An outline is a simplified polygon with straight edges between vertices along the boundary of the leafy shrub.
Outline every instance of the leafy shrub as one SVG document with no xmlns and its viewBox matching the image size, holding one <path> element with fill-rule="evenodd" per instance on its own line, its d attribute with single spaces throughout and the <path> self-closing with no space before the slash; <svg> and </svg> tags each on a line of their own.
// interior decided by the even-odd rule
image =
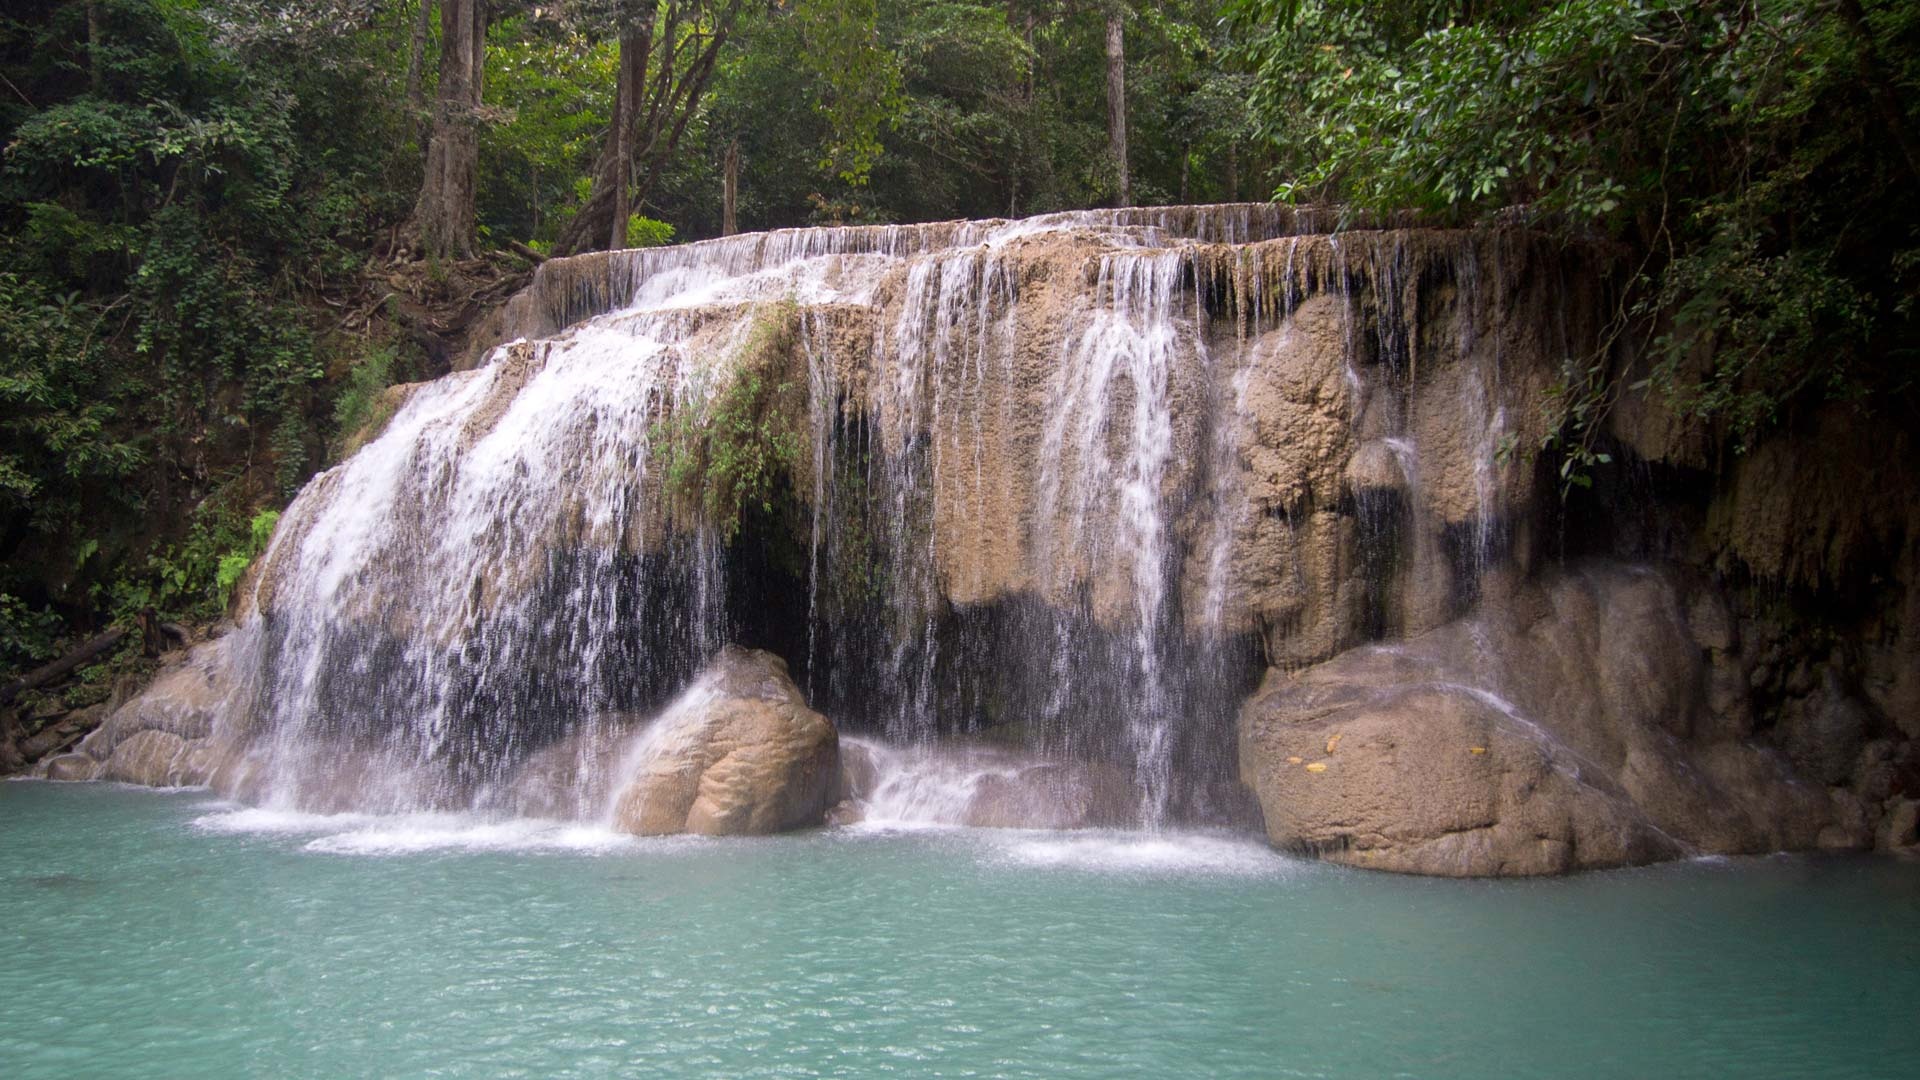
<svg viewBox="0 0 1920 1080">
<path fill-rule="evenodd" d="M 354 441 L 368 429 L 383 423 L 389 418 L 391 409 L 383 395 L 392 382 L 397 353 L 389 344 L 370 349 L 351 369 L 341 385 L 334 403 L 333 416 L 336 430 L 342 442 L 340 449 L 341 457 L 352 451 Z"/>
<path fill-rule="evenodd" d="M 46 609 L 34 609 L 12 594 L 0 591 L 0 669 L 19 667 L 49 659 L 55 655 L 64 622 L 57 613 Z"/>
<path fill-rule="evenodd" d="M 630 216 L 627 231 L 627 242 L 630 247 L 637 248 L 663 246 L 673 243 L 675 231 L 672 225 L 637 213 Z"/>
<path fill-rule="evenodd" d="M 216 574 L 216 589 L 222 607 L 230 602 L 233 590 L 254 560 L 265 551 L 280 516 L 277 510 L 264 510 L 250 520 L 248 541 L 244 549 L 233 551 L 221 557 Z"/>
</svg>

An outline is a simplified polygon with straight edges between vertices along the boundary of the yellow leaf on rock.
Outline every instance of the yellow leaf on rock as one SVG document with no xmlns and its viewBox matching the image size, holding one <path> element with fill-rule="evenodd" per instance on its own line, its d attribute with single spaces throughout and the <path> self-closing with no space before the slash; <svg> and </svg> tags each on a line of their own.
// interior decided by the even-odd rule
<svg viewBox="0 0 1920 1080">
<path fill-rule="evenodd" d="M 1296 756 L 1289 756 L 1286 760 L 1288 764 L 1297 765 L 1303 763 L 1303 758 Z"/>
<path fill-rule="evenodd" d="M 1318 773 L 1326 771 L 1327 765 L 1321 762 L 1315 762 L 1306 765 L 1305 768 L 1308 772 Z"/>
<path fill-rule="evenodd" d="M 1328 738 L 1325 749 L 1326 753 L 1332 754 L 1343 737 L 1341 734 L 1336 734 Z"/>
<path fill-rule="evenodd" d="M 1476 755 L 1482 755 L 1487 753 L 1487 748 L 1483 746 L 1474 746 L 1469 748 L 1470 753 Z"/>
</svg>

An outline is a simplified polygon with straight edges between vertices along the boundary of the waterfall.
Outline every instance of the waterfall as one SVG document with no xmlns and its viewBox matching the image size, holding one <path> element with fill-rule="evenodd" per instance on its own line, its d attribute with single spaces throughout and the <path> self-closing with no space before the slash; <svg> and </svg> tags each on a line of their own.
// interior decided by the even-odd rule
<svg viewBox="0 0 1920 1080">
<path fill-rule="evenodd" d="M 475 368 L 407 389 L 391 419 L 358 453 L 314 479 L 287 510 L 220 651 L 240 698 L 219 737 L 248 763 L 256 799 L 290 808 L 389 811 L 478 807 L 592 817 L 591 799 L 530 794 L 533 773 L 601 791 L 620 755 L 727 641 L 781 653 L 812 707 L 905 761 L 959 753 L 968 777 L 1004 772 L 1099 794 L 1099 819 L 1149 827 L 1220 816 L 1234 782 L 1233 716 L 1264 663 L 1291 664 L 1437 617 L 1424 605 L 1445 536 L 1468 530 L 1475 576 L 1499 555 L 1493 532 L 1511 500 L 1494 441 L 1526 426 L 1506 405 L 1496 313 L 1502 255 L 1460 255 L 1461 240 L 1375 220 L 1333 237 L 1327 213 L 1260 205 L 1071 212 L 1016 220 L 789 230 L 549 262 L 503 314 L 510 338 Z M 1417 404 L 1431 383 L 1472 423 L 1471 440 L 1435 437 Z M 948 766 L 894 770 L 957 798 Z M 1452 334 L 1422 333 L 1425 320 L 1455 320 Z"/>
</svg>

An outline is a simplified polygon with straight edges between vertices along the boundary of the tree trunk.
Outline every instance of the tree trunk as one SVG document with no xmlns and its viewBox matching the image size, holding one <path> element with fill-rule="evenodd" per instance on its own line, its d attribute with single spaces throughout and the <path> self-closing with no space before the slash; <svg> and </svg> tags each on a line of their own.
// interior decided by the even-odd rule
<svg viewBox="0 0 1920 1080">
<path fill-rule="evenodd" d="M 1109 152 L 1117 173 L 1117 207 L 1131 206 L 1130 173 L 1128 161 L 1125 83 L 1124 34 L 1125 9 L 1117 4 L 1108 9 L 1106 28 L 1107 92 L 1108 106 Z"/>
<path fill-rule="evenodd" d="M 745 0 L 730 0 L 718 9 L 708 27 L 685 37 L 673 32 L 681 19 L 699 5 L 677 1 L 666 6 L 663 25 L 668 31 L 655 37 L 651 20 L 644 25 L 652 45 L 657 39 L 658 72 L 648 77 L 649 61 L 641 54 L 632 74 L 633 94 L 627 98 L 629 120 L 627 206 L 640 206 L 675 152 L 688 121 L 698 108 L 716 61 Z M 619 132 L 611 129 L 593 168 L 591 193 L 554 245 L 555 255 L 569 255 L 595 249 L 613 234 L 615 160 L 619 155 Z M 672 61 L 683 50 L 697 53 L 691 66 L 677 67 Z M 647 167 L 643 174 L 634 167 L 644 163 Z"/>
<path fill-rule="evenodd" d="M 406 96 L 413 127 L 420 142 L 424 147 L 430 135 L 430 128 L 426 121 L 423 83 L 425 54 L 430 34 L 430 22 L 434 9 L 433 0 L 419 0 L 411 37 L 408 68 L 406 75 Z"/>
<path fill-rule="evenodd" d="M 1237 145 L 1230 142 L 1227 150 L 1226 173 L 1226 202 L 1239 202 L 1239 185 Z"/>
<path fill-rule="evenodd" d="M 1024 14 L 1024 40 L 1027 50 L 1024 62 L 1024 78 L 1019 89 L 1023 119 L 1030 123 L 1035 99 L 1036 64 L 1033 49 L 1037 16 L 1030 7 Z M 1008 218 L 1018 217 L 1024 167 L 1030 144 L 1026 128 L 1022 123 L 1013 133 L 1016 145 L 1009 181 Z M 1009 16 L 1012 17 L 1014 5 L 1010 4 Z"/>
<path fill-rule="evenodd" d="M 739 142 L 737 137 L 730 142 L 724 158 L 723 183 L 723 210 L 722 235 L 726 236 L 738 233 L 737 208 L 739 162 Z"/>
<path fill-rule="evenodd" d="M 1025 100 L 1029 105 L 1036 99 L 1037 55 L 1034 51 L 1034 41 L 1037 15 L 1030 9 L 1025 16 L 1024 38 L 1027 49 L 1026 63 Z"/>
<path fill-rule="evenodd" d="M 440 0 L 442 47 L 437 98 L 424 180 L 415 213 L 426 252 L 433 257 L 470 257 L 473 252 L 478 136 L 478 110 L 482 99 L 484 66 L 485 0 Z"/>
<path fill-rule="evenodd" d="M 647 31 L 639 35 L 624 32 L 620 39 L 616 92 L 610 127 L 613 147 L 612 170 L 610 185 L 613 203 L 610 213 L 611 220 L 609 250 L 619 250 L 627 247 L 630 204 L 633 125 L 636 111 L 637 85 L 643 79 L 650 45 L 650 22 Z"/>
<path fill-rule="evenodd" d="M 103 83 L 100 53 L 102 46 L 102 30 L 98 3 L 90 0 L 85 6 L 88 41 L 88 60 L 90 89 L 97 97 L 102 91 Z"/>
<path fill-rule="evenodd" d="M 20 693 L 54 683 L 117 645 L 126 632 L 123 628 L 114 628 L 96 636 L 61 658 L 0 687 L 0 707 L 10 704 Z"/>
<path fill-rule="evenodd" d="M 1854 40 L 1858 65 L 1869 96 L 1879 112 L 1892 142 L 1899 149 L 1912 176 L 1920 181 L 1920 153 L 1907 133 L 1904 112 L 1899 102 L 1894 96 L 1875 49 L 1872 31 L 1867 22 L 1865 11 L 1857 0 L 1839 0 L 1838 9 Z"/>
</svg>

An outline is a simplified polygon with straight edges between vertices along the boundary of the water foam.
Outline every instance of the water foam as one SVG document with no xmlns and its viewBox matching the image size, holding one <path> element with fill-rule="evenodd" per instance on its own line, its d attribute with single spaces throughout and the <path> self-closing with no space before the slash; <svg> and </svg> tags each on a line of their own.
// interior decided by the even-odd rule
<svg viewBox="0 0 1920 1080">
<path fill-rule="evenodd" d="M 227 808 L 225 803 L 221 808 L 191 820 L 193 829 L 220 834 L 313 837 L 302 846 L 305 851 L 328 854 L 380 856 L 446 851 L 477 852 L 521 852 L 549 850 L 596 853 L 639 847 L 643 841 L 604 827 L 536 818 L 491 819 L 467 814 L 425 813 L 395 815 L 321 814 L 259 808 Z"/>
<path fill-rule="evenodd" d="M 1100 831 L 1079 833 L 1011 833 L 993 843 L 999 861 L 1016 866 L 1122 875 L 1266 877 L 1285 875 L 1294 864 L 1258 841 L 1207 834 L 1157 832 L 1153 833 Z"/>
</svg>

